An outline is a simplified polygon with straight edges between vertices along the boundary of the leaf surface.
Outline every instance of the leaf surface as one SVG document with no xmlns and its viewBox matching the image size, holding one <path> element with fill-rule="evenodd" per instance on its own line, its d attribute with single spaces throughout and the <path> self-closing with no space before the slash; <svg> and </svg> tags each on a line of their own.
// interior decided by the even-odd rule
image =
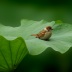
<svg viewBox="0 0 72 72">
<path fill-rule="evenodd" d="M 4 71 L 5 72 L 11 71 L 15 69 L 22 60 L 27 53 L 28 52 L 24 41 L 21 37 L 20 39 L 20 37 L 14 40 L 10 40 L 12 41 L 6 39 L 2 36 L 0 36 L 0 72 Z"/>
<path fill-rule="evenodd" d="M 70 47 L 72 47 L 72 24 L 60 23 L 62 24 L 55 24 L 55 21 L 49 22 L 43 20 L 39 21 L 27 20 L 22 20 L 21 22 L 21 26 L 17 27 L 12 27 L 8 26 L 0 25 L 0 35 L 4 36 L 6 39 L 11 40 L 18 38 L 16 37 L 21 37 L 25 40 L 29 53 L 33 55 L 37 55 L 41 53 L 48 48 L 50 48 L 54 49 L 54 50 L 59 52 L 64 53 L 69 50 Z M 45 27 L 48 26 L 52 26 L 53 30 L 54 29 L 52 33 L 53 33 L 51 39 L 50 37 L 50 41 L 47 41 L 41 40 L 30 35 L 32 34 L 36 34 L 40 31 Z"/>
</svg>

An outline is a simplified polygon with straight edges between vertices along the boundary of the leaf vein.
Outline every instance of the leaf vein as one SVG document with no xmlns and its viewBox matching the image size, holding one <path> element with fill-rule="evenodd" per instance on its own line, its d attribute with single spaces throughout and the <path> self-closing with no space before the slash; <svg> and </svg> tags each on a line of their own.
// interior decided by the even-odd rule
<svg viewBox="0 0 72 72">
<path fill-rule="evenodd" d="M 10 69 L 10 68 L 6 59 L 4 55 L 1 50 L 0 48 L 0 51 L 6 63 L 8 68 Z"/>
</svg>

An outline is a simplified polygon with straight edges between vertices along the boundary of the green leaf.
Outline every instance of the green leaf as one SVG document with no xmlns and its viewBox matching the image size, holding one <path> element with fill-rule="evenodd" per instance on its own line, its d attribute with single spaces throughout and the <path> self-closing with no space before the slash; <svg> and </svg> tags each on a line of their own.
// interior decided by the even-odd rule
<svg viewBox="0 0 72 72">
<path fill-rule="evenodd" d="M 11 41 L 6 39 L 2 36 L 0 36 L 0 72 L 3 72 L 1 71 L 6 72 L 11 71 L 15 69 L 22 60 L 27 53 L 28 52 L 24 41 L 21 37 L 16 38 L 18 39 L 12 40 Z"/>
<path fill-rule="evenodd" d="M 6 39 L 10 40 L 14 39 L 18 37 L 22 37 L 24 40 L 25 38 L 25 40 L 29 53 L 33 55 L 37 55 L 41 53 L 48 48 L 50 48 L 54 49 L 54 50 L 59 52 L 64 53 L 69 50 L 70 47 L 72 47 L 72 24 L 60 23 L 62 24 L 58 23 L 60 24 L 55 24 L 55 21 L 49 22 L 43 20 L 39 21 L 27 20 L 22 20 L 21 22 L 21 26 L 17 27 L 12 27 L 8 26 L 0 25 L 0 35 L 4 36 Z M 31 35 L 31 34 L 35 34 L 42 30 L 45 26 L 46 27 L 47 26 L 52 26 L 53 30 L 54 28 L 52 36 L 50 39 L 50 41 L 47 41 L 41 40 L 32 36 Z"/>
</svg>

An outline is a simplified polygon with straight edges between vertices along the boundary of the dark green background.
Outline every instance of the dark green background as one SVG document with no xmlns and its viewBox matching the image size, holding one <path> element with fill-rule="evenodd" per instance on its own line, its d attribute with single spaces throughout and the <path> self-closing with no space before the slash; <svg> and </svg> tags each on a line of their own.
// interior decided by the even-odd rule
<svg viewBox="0 0 72 72">
<path fill-rule="evenodd" d="M 40 55 L 32 56 L 28 54 L 23 60 L 16 70 L 14 71 L 17 72 L 71 72 L 72 70 L 72 57 L 71 59 L 72 53 L 72 47 L 70 50 L 63 54 L 62 54 L 51 49 L 48 49 L 41 54 Z"/>
<path fill-rule="evenodd" d="M 57 20 L 62 20 L 64 22 L 68 23 L 72 23 L 72 5 L 70 4 L 72 4 L 71 0 L 65 1 L 67 0 L 1 0 L 3 1 L 0 0 L 0 23 L 7 25 L 12 25 L 13 26 L 20 25 L 21 18 L 22 19 L 27 19 L 36 20 L 40 20 L 44 19 L 48 21 Z"/>
<path fill-rule="evenodd" d="M 26 19 L 35 20 L 39 21 L 37 20 L 41 20 L 43 19 L 49 21 L 58 20 L 62 20 L 64 22 L 68 23 L 72 23 L 72 7 L 71 3 L 72 4 L 71 0 L 65 1 L 67 0 L 2 0 L 2 1 L 0 0 L 0 23 L 5 25 L 14 26 L 19 26 L 20 24 L 21 19 Z M 67 52 L 63 54 L 59 54 L 61 53 L 55 51 L 51 49 L 47 49 L 47 50 L 42 53 L 42 54 L 34 56 L 32 56 L 28 54 L 21 63 L 15 71 L 16 72 L 53 72 L 51 71 L 56 72 L 71 72 L 72 66 L 72 57 L 71 59 L 72 53 L 72 49 L 71 49 Z"/>
</svg>

